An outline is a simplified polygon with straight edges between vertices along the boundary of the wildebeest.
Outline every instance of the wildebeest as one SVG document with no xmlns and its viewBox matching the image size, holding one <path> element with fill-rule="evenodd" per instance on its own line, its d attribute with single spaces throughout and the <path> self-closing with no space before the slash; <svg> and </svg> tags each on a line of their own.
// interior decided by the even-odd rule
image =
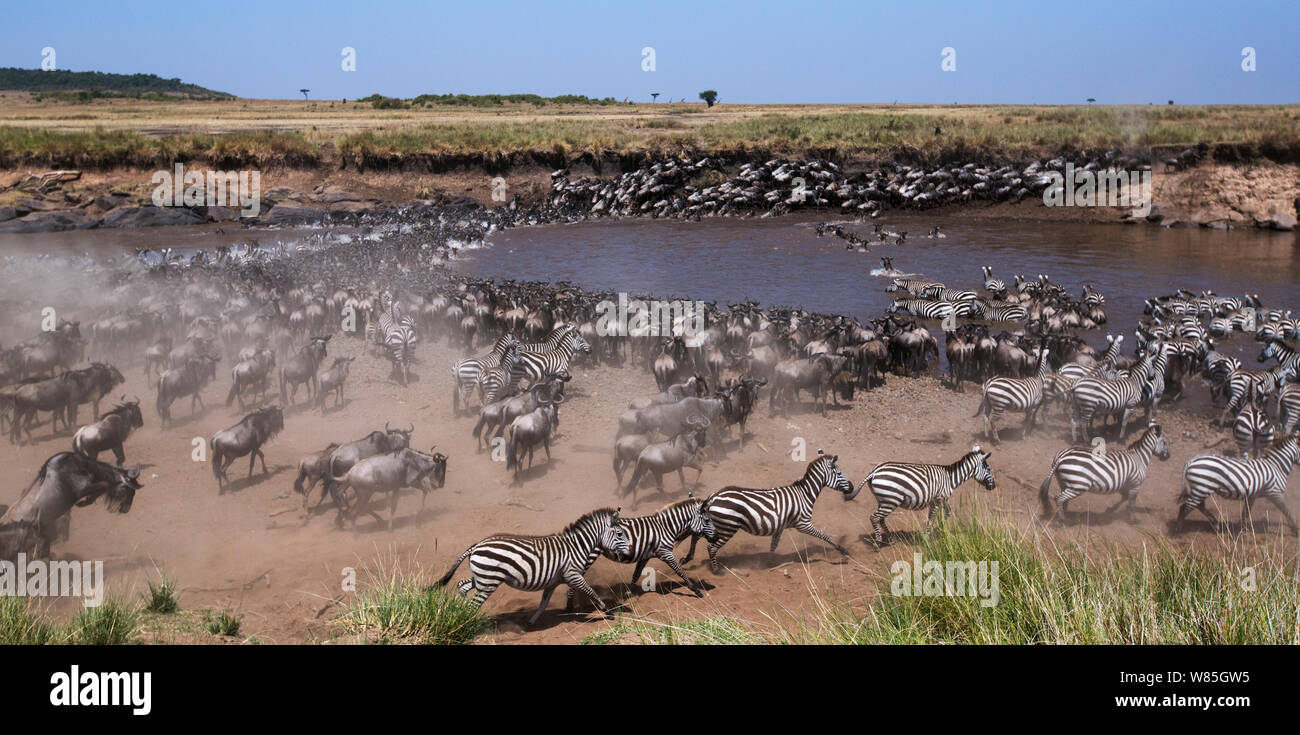
<svg viewBox="0 0 1300 735">
<path fill-rule="evenodd" d="M 264 475 L 269 473 L 261 447 L 284 428 L 283 412 L 278 406 L 270 406 L 245 416 L 238 424 L 215 433 L 209 442 L 212 451 L 211 462 L 214 476 L 218 481 L 219 493 L 224 492 L 224 487 L 229 482 L 225 471 L 235 459 L 247 455 L 251 456 L 248 477 L 252 477 L 256 460 L 261 457 Z"/>
<path fill-rule="evenodd" d="M 388 453 L 410 447 L 410 437 L 414 430 L 414 424 L 407 430 L 390 428 L 386 422 L 384 431 L 373 431 L 361 438 L 339 446 L 331 455 L 328 461 L 322 494 L 329 493 L 338 508 L 342 510 L 346 505 L 342 494 L 332 478 L 343 476 L 358 461 L 379 454 Z"/>
<path fill-rule="evenodd" d="M 155 368 L 160 375 L 169 364 L 169 356 L 173 348 L 173 339 L 169 336 L 163 336 L 146 350 L 144 368 L 144 373 L 146 380 L 150 378 Z"/>
<path fill-rule="evenodd" d="M 705 417 L 693 417 L 687 421 L 692 429 L 668 441 L 648 445 L 638 455 L 634 471 L 630 480 L 623 493 L 633 493 L 633 504 L 636 504 L 637 485 L 644 472 L 648 471 L 654 474 L 657 489 L 663 493 L 663 475 L 673 471 L 677 472 L 683 490 L 686 488 L 683 469 L 688 466 L 697 470 L 696 483 L 698 484 L 702 469 L 698 461 L 698 457 L 706 442 L 706 436 L 710 423 Z"/>
<path fill-rule="evenodd" d="M 64 330 L 62 324 L 57 331 L 44 332 L 37 338 L 20 346 L 19 364 L 21 376 L 49 372 L 61 367 L 67 369 L 81 360 L 84 353 L 84 344 L 75 328 L 76 322 L 64 322 L 75 326 L 72 330 Z"/>
<path fill-rule="evenodd" d="M 186 395 L 191 396 L 191 416 L 195 411 L 195 406 L 204 407 L 200 394 L 205 385 L 216 378 L 216 364 L 221 358 L 208 355 L 201 355 L 186 362 L 182 367 L 169 369 L 160 376 L 157 393 L 156 408 L 161 420 L 161 424 L 164 429 L 171 422 L 170 406 L 176 399 Z"/>
<path fill-rule="evenodd" d="M 529 470 L 532 466 L 535 449 L 538 444 L 543 445 L 549 463 L 552 457 L 549 446 L 552 433 L 559 425 L 558 406 L 564 399 L 564 395 L 556 395 L 548 399 L 538 398 L 539 405 L 534 411 L 516 418 L 505 431 L 507 470 L 514 469 L 514 479 L 518 479 L 524 453 L 528 453 Z"/>
<path fill-rule="evenodd" d="M 365 509 L 381 524 L 383 519 L 372 510 L 368 510 L 369 500 L 374 493 L 390 492 L 390 515 L 388 521 L 388 530 L 392 530 L 400 489 L 407 487 L 419 487 L 422 492 L 421 512 L 423 511 L 429 490 L 444 487 L 446 473 L 447 456 L 440 453 L 426 453 L 408 447 L 394 452 L 372 456 L 357 462 L 342 476 L 331 477 L 340 492 L 350 486 L 356 491 L 356 502 L 351 511 L 350 518 L 354 526 L 357 516 Z M 343 522 L 343 512 L 341 508 L 336 522 L 341 526 Z M 432 487 L 423 480 L 432 475 Z"/>
<path fill-rule="evenodd" d="M 344 385 L 349 373 L 350 364 L 356 358 L 352 357 L 340 357 L 335 359 L 330 368 L 319 372 L 317 376 L 317 384 L 316 399 L 322 413 L 325 413 L 325 399 L 328 394 L 334 393 L 336 400 L 336 409 L 342 406 L 344 401 L 343 393 Z"/>
<path fill-rule="evenodd" d="M 125 461 L 123 444 L 133 429 L 143 427 L 143 422 L 139 399 L 129 402 L 124 400 L 116 407 L 105 414 L 103 418 L 92 424 L 80 428 L 73 437 L 73 450 L 95 460 L 102 451 L 109 450 L 113 451 L 116 463 L 120 465 Z"/>
<path fill-rule="evenodd" d="M 66 371 L 60 375 L 50 378 L 26 380 L 7 393 L 7 400 L 11 407 L 11 442 L 21 443 L 23 430 L 31 437 L 30 424 L 35 420 L 37 412 L 43 410 L 52 411 L 51 430 L 56 432 L 59 418 L 67 425 L 68 406 L 76 387 Z"/>
<path fill-rule="evenodd" d="M 832 389 L 831 382 L 836 376 L 849 368 L 849 357 L 844 355 L 822 353 L 807 359 L 800 357 L 784 360 L 775 367 L 772 379 L 772 388 L 769 397 L 769 410 L 774 412 L 778 399 L 784 399 L 786 404 L 797 403 L 800 390 L 809 390 L 813 395 L 815 407 L 819 407 L 823 416 L 826 412 L 826 395 L 830 395 L 837 406 L 839 403 L 838 398 Z"/>
<path fill-rule="evenodd" d="M 125 382 L 125 378 L 115 367 L 102 363 L 92 363 L 89 367 L 77 370 L 69 371 L 69 377 L 73 382 L 71 389 L 72 394 L 67 409 L 68 426 L 75 424 L 77 419 L 77 407 L 83 403 L 92 403 L 94 421 L 99 419 L 99 401 L 117 386 Z"/>
<path fill-rule="evenodd" d="M 263 400 L 275 362 L 274 351 L 268 348 L 253 351 L 252 355 L 242 360 L 232 368 L 232 384 L 224 405 L 229 406 L 237 399 L 241 410 L 245 409 L 243 394 L 246 390 L 256 389 Z"/>
<path fill-rule="evenodd" d="M 299 384 L 306 383 L 309 400 L 314 396 L 318 388 L 316 375 L 320 364 L 327 355 L 327 344 L 331 336 L 314 336 L 309 343 L 301 347 L 296 354 L 287 359 L 280 371 L 280 392 L 282 402 L 292 406 Z"/>
<path fill-rule="evenodd" d="M 482 446 L 481 440 L 490 436 L 501 437 L 505 429 L 518 417 L 533 411 L 544 402 L 558 397 L 563 398 L 564 384 L 572 377 L 566 372 L 561 375 L 552 375 L 544 382 L 533 386 L 525 393 L 508 397 L 486 405 L 480 409 L 480 417 L 472 432 L 476 439 L 476 445 Z"/>
<path fill-rule="evenodd" d="M 127 513 L 131 509 L 136 491 L 142 487 L 139 481 L 139 466 L 129 469 L 104 463 L 72 452 L 60 452 L 47 459 L 34 480 L 17 502 L 0 517 L 0 526 L 13 522 L 35 523 L 45 544 L 52 545 L 61 525 L 63 538 L 68 538 L 69 526 L 63 520 L 73 506 L 86 507 L 104 495 L 107 509 L 115 513 Z"/>
<path fill-rule="evenodd" d="M 338 442 L 332 442 L 322 450 L 306 455 L 300 461 L 298 467 L 298 475 L 294 481 L 293 488 L 295 492 L 303 495 L 303 506 L 305 510 L 308 504 L 311 491 L 319 481 L 323 480 L 327 473 L 330 457 L 339 446 Z M 322 493 L 321 500 L 323 501 L 324 493 Z"/>
<path fill-rule="evenodd" d="M 31 559 L 47 558 L 49 554 L 49 543 L 41 536 L 38 524 L 33 521 L 17 521 L 0 524 L 0 560 L 16 561 L 18 554 L 24 554 Z"/>
</svg>

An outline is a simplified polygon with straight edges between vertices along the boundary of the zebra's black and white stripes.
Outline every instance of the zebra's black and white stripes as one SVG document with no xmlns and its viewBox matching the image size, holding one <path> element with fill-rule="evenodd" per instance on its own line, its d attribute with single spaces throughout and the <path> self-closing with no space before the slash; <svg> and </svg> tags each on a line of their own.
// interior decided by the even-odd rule
<svg viewBox="0 0 1300 735">
<path fill-rule="evenodd" d="M 994 443 L 999 441 L 998 432 L 993 419 L 998 418 L 1007 410 L 1023 411 L 1026 415 L 1022 435 L 1022 439 L 1032 430 L 1036 416 L 1043 402 L 1045 391 L 1045 383 L 1048 371 L 1048 358 L 1049 350 L 1041 348 L 1037 376 L 1030 378 L 993 377 L 984 382 L 981 389 L 982 400 L 976 415 L 984 413 L 986 430 Z"/>
<path fill-rule="evenodd" d="M 469 547 L 436 584 L 445 587 L 463 560 L 469 559 L 472 577 L 457 585 L 463 595 L 474 589 L 472 601 L 477 608 L 502 584 L 526 591 L 543 590 L 542 602 L 529 620 L 530 625 L 536 622 L 546 607 L 555 589 L 562 583 L 580 591 L 592 600 L 597 609 L 604 611 L 605 606 L 583 576 L 601 553 L 608 550 L 617 555 L 629 554 L 628 531 L 620 525 L 619 510 L 606 508 L 587 513 L 557 534 L 542 536 L 503 534 L 489 537 Z"/>
<path fill-rule="evenodd" d="M 704 510 L 714 526 L 714 537 L 708 548 L 713 573 L 721 573 L 721 565 L 717 557 L 718 551 L 740 530 L 759 536 L 772 536 L 771 551 L 775 552 L 783 530 L 792 528 L 828 543 L 843 554 L 849 553 L 812 523 L 814 505 L 822 489 L 828 487 L 843 492 L 848 500 L 853 487 L 837 465 L 838 456 L 826 455 L 819 449 L 819 456 L 809 464 L 802 478 L 793 484 L 777 488 L 757 489 L 728 486 L 714 493 L 704 502 Z"/>
<path fill-rule="evenodd" d="M 511 335 L 505 334 L 498 338 L 489 352 L 484 356 L 463 359 L 453 364 L 451 371 L 456 382 L 453 392 L 453 410 L 459 414 L 461 402 L 466 402 L 469 392 L 474 389 L 483 371 L 498 366 L 507 349 L 513 345 L 518 347 L 518 340 Z"/>
<path fill-rule="evenodd" d="M 1227 500 L 1243 500 L 1242 520 L 1244 526 L 1250 519 L 1251 504 L 1260 497 L 1266 498 L 1282 512 L 1292 530 L 1300 534 L 1300 528 L 1285 503 L 1284 493 L 1291 468 L 1300 460 L 1300 435 L 1292 434 L 1271 448 L 1260 459 L 1241 459 L 1211 455 L 1199 455 L 1186 463 L 1183 474 L 1183 488 L 1179 498 L 1180 505 L 1176 526 L 1181 530 L 1187 515 L 1193 510 L 1199 510 L 1210 519 L 1217 529 L 1219 521 L 1206 505 L 1210 496 L 1217 495 Z"/>
<path fill-rule="evenodd" d="M 1112 512 L 1127 501 L 1130 517 L 1133 511 L 1138 491 L 1145 480 L 1148 467 L 1153 456 L 1167 461 L 1170 456 L 1160 424 L 1151 424 L 1139 439 L 1126 449 L 1119 451 L 1108 451 L 1103 443 L 1095 448 L 1068 448 L 1057 455 L 1039 490 L 1044 518 L 1054 515 L 1053 501 L 1050 491 L 1052 478 L 1056 478 L 1060 491 L 1055 500 L 1062 512 L 1068 513 L 1068 503 L 1085 492 L 1104 494 L 1120 494 L 1121 498 L 1107 513 Z"/>
<path fill-rule="evenodd" d="M 669 566 L 699 596 L 703 596 L 699 585 L 688 577 L 680 564 L 691 561 L 694 551 L 694 540 L 701 536 L 710 541 L 716 533 L 711 520 L 703 511 L 704 501 L 691 496 L 667 505 L 652 515 L 621 519 L 620 524 L 628 531 L 628 553 L 620 555 L 608 549 L 602 551 L 605 557 L 617 562 L 636 564 L 632 577 L 631 585 L 636 586 L 648 561 L 653 558 L 657 558 Z M 679 563 L 674 554 L 674 547 L 688 536 L 693 537 L 692 552 Z"/>
<path fill-rule="evenodd" d="M 871 516 L 875 543 L 887 544 L 889 531 L 885 520 L 896 508 L 915 509 L 930 508 L 929 520 L 933 521 L 937 508 L 942 507 L 945 515 L 949 513 L 948 502 L 956 487 L 973 477 L 987 490 L 995 490 L 995 479 L 988 461 L 992 453 L 982 451 L 977 444 L 971 450 L 955 463 L 948 465 L 901 462 L 887 462 L 876 467 L 847 498 L 852 500 L 864 486 L 869 486 L 878 503 L 877 511 Z"/>
<path fill-rule="evenodd" d="M 519 351 L 519 358 L 513 368 L 513 377 L 516 382 L 525 379 L 535 384 L 541 381 L 545 376 L 568 371 L 569 363 L 576 351 L 590 353 L 590 346 L 577 330 L 568 330 L 561 336 L 555 348 L 544 352 Z"/>
</svg>

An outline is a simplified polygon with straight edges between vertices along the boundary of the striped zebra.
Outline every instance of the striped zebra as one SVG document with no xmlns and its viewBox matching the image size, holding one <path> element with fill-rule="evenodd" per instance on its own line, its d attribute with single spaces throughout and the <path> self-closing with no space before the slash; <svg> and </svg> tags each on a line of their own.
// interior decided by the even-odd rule
<svg viewBox="0 0 1300 735">
<path fill-rule="evenodd" d="M 703 511 L 704 502 L 690 493 L 686 499 L 668 504 L 652 515 L 622 519 L 620 523 L 628 532 L 628 553 L 621 555 L 607 549 L 602 551 L 605 557 L 617 562 L 636 564 L 632 577 L 631 585 L 635 587 L 650 559 L 657 558 L 669 566 L 699 597 L 703 597 L 702 586 L 688 577 L 680 564 L 691 561 L 694 551 L 694 540 L 691 553 L 679 563 L 674 554 L 674 547 L 689 536 L 696 540 L 702 536 L 707 539 L 713 538 L 715 533 L 712 521 Z"/>
<path fill-rule="evenodd" d="M 541 342 L 531 343 L 520 343 L 520 349 L 524 351 L 535 352 L 544 352 L 556 349 L 563 335 L 576 328 L 571 323 L 554 327 Z"/>
<path fill-rule="evenodd" d="M 377 344 L 385 348 L 392 364 L 392 372 L 401 374 L 401 385 L 407 385 L 409 378 L 409 364 L 413 356 L 415 346 L 418 340 L 415 321 L 410 315 L 402 315 L 399 304 L 392 299 L 392 294 L 385 290 L 381 298 L 381 308 L 375 320 L 368 320 L 367 327 L 368 337 Z"/>
<path fill-rule="evenodd" d="M 1233 371 L 1225 378 L 1224 391 L 1229 398 L 1219 418 L 1218 424 L 1222 427 L 1229 413 L 1235 414 L 1244 404 L 1252 390 L 1257 395 L 1263 397 L 1274 395 L 1296 375 L 1288 365 L 1280 364 L 1264 371 L 1238 369 Z"/>
<path fill-rule="evenodd" d="M 1027 437 L 1034 425 L 1037 414 L 1044 400 L 1046 379 L 1048 372 L 1048 349 L 1041 347 L 1037 375 L 1031 378 L 992 377 L 984 382 L 981 389 L 982 399 L 975 416 L 984 415 L 986 431 L 995 445 L 1001 440 L 993 419 L 1000 418 L 1006 410 L 1022 411 L 1026 414 L 1021 438 Z"/>
<path fill-rule="evenodd" d="M 937 285 L 933 285 L 928 287 L 922 292 L 921 296 L 926 299 L 935 299 L 955 303 L 973 301 L 977 299 L 979 295 L 973 290 L 958 289 Z"/>
<path fill-rule="evenodd" d="M 902 291 L 915 295 L 919 295 L 929 288 L 936 287 L 943 288 L 944 284 L 934 281 L 929 281 L 912 278 L 895 278 L 885 290 L 889 293 L 893 293 Z"/>
<path fill-rule="evenodd" d="M 931 319 L 941 319 L 952 316 L 956 316 L 956 306 L 953 302 L 923 299 L 894 299 L 890 311 L 895 312 L 901 309 L 908 313 L 919 317 Z"/>
<path fill-rule="evenodd" d="M 1280 427 L 1282 434 L 1288 434 L 1300 428 L 1300 385 L 1288 383 L 1279 391 L 1277 409 Z"/>
<path fill-rule="evenodd" d="M 468 558 L 472 577 L 457 584 L 459 591 L 466 595 L 473 589 L 472 603 L 478 608 L 502 583 L 524 591 L 543 591 L 541 603 L 527 623 L 533 625 L 546 608 L 555 589 L 562 583 L 580 591 L 590 599 L 598 610 L 605 611 L 605 606 L 583 576 L 602 552 L 609 550 L 618 555 L 626 555 L 629 551 L 628 533 L 619 520 L 619 510 L 606 508 L 586 513 L 557 534 L 542 536 L 500 534 L 488 537 L 468 548 L 436 584 L 440 588 L 448 583 L 462 562 Z M 569 595 L 566 613 L 573 610 L 573 596 Z"/>
<path fill-rule="evenodd" d="M 1234 421 L 1232 432 L 1240 453 L 1244 457 L 1257 458 L 1273 444 L 1276 436 L 1274 425 L 1263 408 L 1260 401 L 1255 395 L 1251 395 Z"/>
<path fill-rule="evenodd" d="M 1058 369 L 1057 373 L 1066 378 L 1075 379 L 1087 377 L 1097 378 L 1102 377 L 1114 378 L 1113 371 L 1124 339 L 1124 335 L 1107 335 L 1108 346 L 1103 352 L 1095 358 L 1095 363 L 1086 365 L 1078 362 L 1072 362 L 1064 364 Z"/>
<path fill-rule="evenodd" d="M 1290 370 L 1291 375 L 1300 375 L 1300 350 L 1289 346 L 1279 339 L 1272 339 L 1265 344 L 1258 358 L 1259 363 L 1265 362 L 1270 359 L 1277 359 L 1280 365 Z"/>
<path fill-rule="evenodd" d="M 712 494 L 704 503 L 704 511 L 712 522 L 715 532 L 708 547 L 711 569 L 717 575 L 723 570 L 716 554 L 738 531 L 743 530 L 755 536 L 772 536 L 770 552 L 775 552 L 784 529 L 791 528 L 824 541 L 845 556 L 849 552 L 811 523 L 814 506 L 823 488 L 829 487 L 845 494 L 846 499 L 851 499 L 852 486 L 837 465 L 838 456 L 825 454 L 819 449 L 817 458 L 809 464 L 802 478 L 791 485 L 767 489 L 756 489 L 727 486 Z"/>
<path fill-rule="evenodd" d="M 516 383 L 515 379 L 514 368 L 519 359 L 519 348 L 513 343 L 506 348 L 499 365 L 483 370 L 476 382 L 476 387 L 481 405 L 486 406 L 507 395 Z"/>
<path fill-rule="evenodd" d="M 1094 418 L 1098 415 L 1106 416 L 1120 414 L 1119 438 L 1124 439 L 1128 422 L 1134 409 L 1143 405 L 1150 405 L 1155 399 L 1156 384 L 1154 377 L 1145 378 L 1131 374 L 1117 379 L 1084 378 L 1076 382 L 1070 394 L 1071 441 L 1078 441 L 1078 423 L 1084 423 L 1087 435 L 1092 436 Z"/>
<path fill-rule="evenodd" d="M 1193 510 L 1200 510 L 1218 531 L 1219 521 L 1208 508 L 1207 501 L 1212 494 L 1226 499 L 1243 501 L 1242 518 L 1243 528 L 1250 523 L 1251 504 L 1260 497 L 1265 497 L 1283 513 L 1291 529 L 1300 535 L 1300 528 L 1285 503 L 1283 495 L 1292 466 L 1300 461 L 1300 435 L 1292 434 L 1274 446 L 1258 459 L 1240 459 L 1210 455 L 1197 455 L 1186 464 L 1183 474 L 1183 489 L 1179 496 L 1180 506 L 1175 528 L 1181 532 L 1186 516 Z"/>
<path fill-rule="evenodd" d="M 453 410 L 458 415 L 463 401 L 468 406 L 467 399 L 470 391 L 474 390 L 479 377 L 484 370 L 498 366 L 507 349 L 512 345 L 518 345 L 518 340 L 510 334 L 504 334 L 498 338 L 489 352 L 482 356 L 463 359 L 455 363 L 451 369 L 455 382 L 453 393 Z"/>
<path fill-rule="evenodd" d="M 982 301 L 968 302 L 970 306 L 970 316 L 994 322 L 1026 321 L 1028 313 L 1024 306 L 1016 304 L 1008 304 L 990 305 Z"/>
<path fill-rule="evenodd" d="M 991 266 L 986 265 L 981 267 L 984 274 L 984 288 L 991 293 L 996 295 L 1005 293 L 1007 288 L 1004 282 L 1000 279 L 993 277 Z"/>
<path fill-rule="evenodd" d="M 555 348 L 544 352 L 519 351 L 519 360 L 513 365 L 512 376 L 515 382 L 526 379 L 535 384 L 541 381 L 545 375 L 567 372 L 570 361 L 577 350 L 590 354 L 590 346 L 577 330 L 571 330 L 562 335 Z"/>
<path fill-rule="evenodd" d="M 970 452 L 951 465 L 898 462 L 886 462 L 873 469 L 847 498 L 852 500 L 864 486 L 869 486 L 879 506 L 871 518 L 876 545 L 887 545 L 890 532 L 885 519 L 898 507 L 915 510 L 929 508 L 929 523 L 934 521 L 937 510 L 941 507 L 945 516 L 949 514 L 948 502 L 956 487 L 972 477 L 987 490 L 992 491 L 996 485 L 994 476 L 988 462 L 992 452 L 983 452 L 979 445 L 974 445 Z"/>
<path fill-rule="evenodd" d="M 1111 514 L 1127 501 L 1128 519 L 1132 519 L 1138 492 L 1147 475 L 1147 471 L 1153 455 L 1166 462 L 1170 456 L 1161 426 L 1156 423 L 1149 426 L 1137 440 L 1123 451 L 1106 451 L 1103 445 L 1100 451 L 1086 448 L 1068 448 L 1057 455 L 1039 489 L 1039 493 L 1044 519 L 1052 519 L 1056 513 L 1051 494 L 1051 481 L 1055 475 L 1060 491 L 1055 500 L 1063 514 L 1069 515 L 1068 503 L 1086 492 L 1105 494 L 1120 494 L 1120 500 L 1105 512 Z"/>
</svg>

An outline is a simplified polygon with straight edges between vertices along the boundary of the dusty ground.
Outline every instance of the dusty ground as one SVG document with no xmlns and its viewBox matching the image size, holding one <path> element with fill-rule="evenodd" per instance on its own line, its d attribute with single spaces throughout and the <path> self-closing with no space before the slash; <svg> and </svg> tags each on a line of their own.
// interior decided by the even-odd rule
<svg viewBox="0 0 1300 735">
<path fill-rule="evenodd" d="M 109 515 L 100 504 L 73 511 L 71 540 L 55 547 L 56 558 L 105 559 L 110 592 L 135 599 L 157 567 L 179 582 L 183 609 L 231 608 L 245 616 L 241 636 L 272 643 L 314 643 L 351 641 L 334 622 L 345 569 L 400 565 L 435 580 L 466 546 L 493 532 L 551 533 L 592 508 L 622 503 L 626 513 L 647 513 L 682 495 L 675 477 L 666 478 L 667 495 L 643 488 L 638 507 L 615 495 L 610 450 L 617 416 L 632 397 L 656 392 L 645 368 L 577 368 L 551 462 L 541 462 L 515 485 L 503 465 L 476 451 L 471 418 L 451 416 L 449 363 L 460 353 L 424 343 L 417 381 L 405 388 L 388 379 L 388 361 L 369 354 L 357 340 L 332 340 L 331 355 L 359 355 L 348 384 L 349 401 L 338 411 L 291 410 L 283 432 L 266 449 L 271 476 L 243 480 L 247 467 L 241 459 L 229 471 L 236 485 L 220 496 L 209 464 L 191 460 L 191 440 L 235 423 L 243 412 L 221 406 L 229 383 L 228 366 L 203 394 L 209 408 L 190 419 L 184 400 L 172 407 L 177 426 L 162 433 L 139 364 L 123 367 L 129 381 L 119 392 L 144 398 L 146 425 L 127 444 L 128 464 L 143 463 L 144 487 L 128 515 Z M 697 494 L 707 494 L 729 483 L 761 487 L 785 484 L 800 476 L 805 466 L 788 455 L 795 438 L 804 438 L 810 457 L 819 447 L 840 455 L 840 464 L 855 484 L 878 463 L 889 460 L 952 461 L 976 441 L 978 391 L 956 394 L 934 378 L 890 378 L 885 386 L 857 394 L 852 408 L 772 417 L 763 394 L 744 450 L 706 465 Z M 812 608 L 811 587 L 824 597 L 858 605 L 873 594 L 892 560 L 913 553 L 905 532 L 896 545 L 880 553 L 862 539 L 876 504 L 866 493 L 850 504 L 828 492 L 818 504 L 814 522 L 852 551 L 848 560 L 795 532 L 786 533 L 776 554 L 767 553 L 769 540 L 740 535 L 723 550 L 726 575 L 710 575 L 704 549 L 686 569 L 712 586 L 704 600 L 672 587 L 630 601 L 632 614 L 680 618 L 727 614 L 751 620 L 795 615 Z M 332 441 L 348 441 L 385 424 L 415 424 L 414 445 L 424 450 L 433 445 L 450 456 L 446 488 L 431 493 L 421 515 L 418 492 L 409 491 L 401 498 L 394 532 L 364 517 L 354 529 L 336 529 L 332 509 L 305 519 L 291 487 L 299 457 Z M 1077 525 L 1049 529 L 1052 539 L 1067 544 L 1102 539 L 1132 547 L 1168 535 L 1183 463 L 1221 435 L 1202 417 L 1178 409 L 1161 412 L 1174 457 L 1154 465 L 1140 497 L 1136 524 L 1099 516 L 1111 498 L 1082 498 L 1074 508 L 1095 513 Z M 972 483 L 960 488 L 953 503 L 956 516 L 978 513 L 1034 528 L 1038 485 L 1055 453 L 1065 446 L 1068 428 L 1054 411 L 1046 427 L 1022 442 L 1012 428 L 992 456 L 999 487 L 990 495 Z M 486 604 L 498 616 L 496 631 L 479 639 L 485 643 L 570 643 L 608 625 L 596 615 L 563 616 L 560 594 L 535 628 L 522 627 L 540 596 L 502 588 Z M 29 446 L 0 445 L 0 460 L 10 471 L 0 490 L 0 502 L 13 502 L 49 455 L 70 447 L 70 434 L 50 436 L 47 422 Z M 599 559 L 587 577 L 608 601 L 631 576 L 631 567 Z M 156 635 L 156 640 L 213 643 L 224 640 L 191 625 Z M 1190 547 L 1219 548 L 1220 540 L 1200 521 L 1175 543 Z M 925 520 L 921 513 L 898 511 L 891 519 L 895 531 L 917 531 Z M 1258 527 L 1276 534 L 1280 517 L 1272 510 Z M 1188 402 L 1204 406 L 1205 388 L 1197 385 Z M 658 561 L 652 563 L 661 582 L 674 578 Z M 54 612 L 69 614 L 76 603 L 64 600 Z M 1239 509 L 1219 506 L 1233 520 Z"/>
</svg>

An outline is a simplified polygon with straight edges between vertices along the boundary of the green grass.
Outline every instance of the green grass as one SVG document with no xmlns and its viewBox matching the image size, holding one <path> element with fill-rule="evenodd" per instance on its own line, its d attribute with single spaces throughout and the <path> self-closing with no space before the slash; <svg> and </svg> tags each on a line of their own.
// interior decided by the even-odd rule
<svg viewBox="0 0 1300 735">
<path fill-rule="evenodd" d="M 242 617 L 225 610 L 215 613 L 208 611 L 205 616 L 206 630 L 213 635 L 230 636 L 237 636 L 242 626 Z"/>
<path fill-rule="evenodd" d="M 1178 550 L 1162 539 L 1153 539 L 1134 551 L 1101 543 L 1087 548 L 1055 546 L 1046 535 L 1031 535 L 1014 528 L 965 521 L 932 531 L 914 548 L 928 561 L 999 561 L 999 600 L 995 606 L 982 607 L 978 596 L 901 596 L 892 594 L 888 574 L 865 611 L 814 596 L 815 611 L 784 621 L 744 622 L 727 617 L 667 622 L 625 618 L 608 630 L 588 637 L 586 643 L 609 643 L 631 635 L 636 642 L 652 644 L 709 643 L 830 644 L 1168 644 L 1197 645 L 1300 644 L 1300 590 L 1295 562 L 1283 562 L 1280 553 L 1250 538 L 1222 539 L 1223 549 L 1208 551 Z M 1247 567 L 1254 570 L 1254 590 L 1243 585 Z"/>
<path fill-rule="evenodd" d="M 106 598 L 99 606 L 82 609 L 71 623 L 67 642 L 78 645 L 121 645 L 135 642 L 140 624 L 139 612 L 116 598 Z"/>
<path fill-rule="evenodd" d="M 395 566 L 386 572 L 382 572 L 357 592 L 340 617 L 339 622 L 348 631 L 361 635 L 368 641 L 385 644 L 408 643 L 431 645 L 448 645 L 467 644 L 491 625 L 491 618 L 458 594 L 454 589 L 428 588 L 418 575 L 407 575 Z"/>
<path fill-rule="evenodd" d="M 34 611 L 28 599 L 19 597 L 3 596 L 0 600 L 0 645 L 46 645 L 61 642 L 61 631 L 52 623 Z"/>
<path fill-rule="evenodd" d="M 147 582 L 149 592 L 142 594 L 143 608 L 146 612 L 165 615 L 176 613 L 179 609 L 179 598 L 176 588 L 175 582 L 164 575 L 160 574 L 159 580 L 156 584 L 151 580 Z"/>
</svg>

